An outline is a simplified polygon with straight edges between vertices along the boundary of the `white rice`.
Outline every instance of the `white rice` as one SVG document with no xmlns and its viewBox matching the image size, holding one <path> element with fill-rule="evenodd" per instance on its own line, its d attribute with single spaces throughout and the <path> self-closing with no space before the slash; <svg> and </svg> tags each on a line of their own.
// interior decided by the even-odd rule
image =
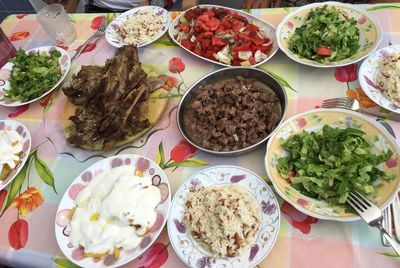
<svg viewBox="0 0 400 268">
<path fill-rule="evenodd" d="M 190 192 L 185 202 L 185 210 L 183 222 L 186 228 L 190 231 L 192 236 L 199 241 L 202 245 L 216 256 L 226 256 L 231 257 L 239 255 L 252 245 L 258 233 L 260 226 L 260 216 L 261 210 L 259 205 L 251 194 L 244 188 L 235 184 L 235 185 L 204 187 L 197 187 L 194 192 Z"/>
<path fill-rule="evenodd" d="M 160 32 L 165 22 L 162 16 L 157 16 L 151 9 L 145 9 L 131 15 L 128 15 L 126 20 L 123 24 L 119 26 L 115 33 L 114 38 L 122 42 L 126 45 L 134 44 L 135 45 L 139 45 L 148 42 Z"/>
<path fill-rule="evenodd" d="M 380 69 L 378 70 L 376 78 L 376 83 L 379 88 L 388 99 L 398 106 L 400 106 L 400 55 L 398 52 L 394 52 L 383 60 L 381 63 Z"/>
</svg>

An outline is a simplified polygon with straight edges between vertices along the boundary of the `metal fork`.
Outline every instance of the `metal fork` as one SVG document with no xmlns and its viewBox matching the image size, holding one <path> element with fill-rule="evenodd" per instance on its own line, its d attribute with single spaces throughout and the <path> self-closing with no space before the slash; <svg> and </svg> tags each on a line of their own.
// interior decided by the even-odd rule
<svg viewBox="0 0 400 268">
<path fill-rule="evenodd" d="M 86 40 L 86 42 L 81 46 L 79 50 L 74 56 L 71 60 L 73 62 L 79 57 L 86 46 L 88 44 L 93 40 L 93 42 L 92 46 L 95 44 L 99 37 L 105 34 L 105 30 L 107 25 L 107 16 L 108 15 L 104 14 L 102 16 L 102 21 L 100 26 L 96 32 Z"/>
<path fill-rule="evenodd" d="M 356 191 L 351 191 L 347 199 L 347 203 L 360 215 L 362 219 L 370 225 L 370 226 L 378 228 L 382 233 L 385 238 L 396 252 L 396 253 L 400 255 L 400 246 L 386 231 L 382 226 L 382 221 L 383 217 L 382 212 L 378 207 L 361 194 Z"/>
<path fill-rule="evenodd" d="M 341 97 L 337 98 L 327 99 L 323 101 L 321 107 L 324 108 L 340 108 L 349 109 L 353 110 L 358 111 L 360 110 L 360 106 L 358 100 L 347 98 L 349 97 Z"/>
</svg>

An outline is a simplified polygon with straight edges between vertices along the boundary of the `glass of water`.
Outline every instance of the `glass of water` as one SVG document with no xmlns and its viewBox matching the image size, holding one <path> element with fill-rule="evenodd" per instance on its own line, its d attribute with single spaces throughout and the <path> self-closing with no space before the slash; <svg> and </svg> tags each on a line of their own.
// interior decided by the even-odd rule
<svg viewBox="0 0 400 268">
<path fill-rule="evenodd" d="M 74 26 L 64 8 L 61 4 L 52 4 L 42 8 L 37 15 L 37 19 L 48 34 L 55 42 L 57 45 L 70 44 L 75 40 L 76 36 L 76 30 Z"/>
</svg>

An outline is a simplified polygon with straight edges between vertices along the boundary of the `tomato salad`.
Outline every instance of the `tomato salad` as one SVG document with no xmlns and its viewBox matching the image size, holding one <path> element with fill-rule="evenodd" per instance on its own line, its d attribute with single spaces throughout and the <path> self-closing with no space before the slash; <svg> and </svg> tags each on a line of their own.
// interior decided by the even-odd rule
<svg viewBox="0 0 400 268">
<path fill-rule="evenodd" d="M 198 55 L 227 65 L 242 66 L 252 66 L 266 59 L 272 47 L 273 43 L 271 39 L 263 35 L 258 26 L 251 22 L 245 17 L 228 9 L 222 8 L 206 8 L 196 7 L 187 11 L 180 19 L 174 30 L 174 38 L 184 47 Z"/>
</svg>

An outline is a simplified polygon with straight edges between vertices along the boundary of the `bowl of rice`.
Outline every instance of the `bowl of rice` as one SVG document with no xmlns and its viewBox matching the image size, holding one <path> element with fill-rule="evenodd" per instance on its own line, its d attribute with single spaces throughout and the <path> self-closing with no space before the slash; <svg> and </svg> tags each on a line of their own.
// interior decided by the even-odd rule
<svg viewBox="0 0 400 268">
<path fill-rule="evenodd" d="M 378 50 L 364 61 L 360 67 L 358 76 L 361 87 L 368 97 L 380 106 L 395 113 L 400 113 L 400 45 L 394 45 L 382 48 Z"/>
<path fill-rule="evenodd" d="M 105 31 L 105 37 L 108 43 L 113 46 L 118 48 L 127 45 L 135 44 L 138 48 L 145 46 L 155 41 L 165 34 L 171 21 L 168 11 L 163 8 L 155 6 L 142 6 L 130 10 L 123 13 L 113 20 L 107 27 Z"/>
<path fill-rule="evenodd" d="M 173 200 L 168 221 L 168 232 L 171 243 L 175 251 L 185 264 L 191 267 L 198 267 L 198 263 L 206 263 L 208 267 L 254 267 L 267 256 L 276 241 L 280 225 L 280 219 L 279 204 L 274 194 L 266 182 L 254 173 L 241 167 L 225 165 L 212 167 L 201 171 L 192 176 L 178 189 Z"/>
</svg>

